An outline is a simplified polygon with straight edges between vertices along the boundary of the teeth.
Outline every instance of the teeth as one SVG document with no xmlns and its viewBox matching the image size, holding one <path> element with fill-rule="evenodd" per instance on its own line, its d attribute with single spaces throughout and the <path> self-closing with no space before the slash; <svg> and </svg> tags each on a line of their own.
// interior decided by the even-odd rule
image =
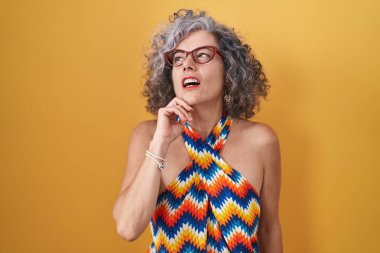
<svg viewBox="0 0 380 253">
<path fill-rule="evenodd" d="M 184 82 L 184 84 L 191 83 L 198 83 L 200 82 L 196 79 L 186 79 Z"/>
</svg>

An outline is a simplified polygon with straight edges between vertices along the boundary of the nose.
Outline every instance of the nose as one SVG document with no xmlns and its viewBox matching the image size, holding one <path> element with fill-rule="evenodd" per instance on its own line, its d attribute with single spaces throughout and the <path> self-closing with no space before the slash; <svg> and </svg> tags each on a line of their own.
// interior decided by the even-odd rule
<svg viewBox="0 0 380 253">
<path fill-rule="evenodd" d="M 195 70 L 195 63 L 193 59 L 191 54 L 189 54 L 184 60 L 182 65 L 184 72 L 187 69 Z"/>
</svg>

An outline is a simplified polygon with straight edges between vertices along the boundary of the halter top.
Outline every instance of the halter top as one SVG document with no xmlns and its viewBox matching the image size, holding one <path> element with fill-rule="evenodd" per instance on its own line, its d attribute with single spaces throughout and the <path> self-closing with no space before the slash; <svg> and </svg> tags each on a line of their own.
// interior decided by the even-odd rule
<svg viewBox="0 0 380 253">
<path fill-rule="evenodd" d="M 184 253 L 205 252 L 209 253 L 216 252 L 250 252 L 259 253 L 258 236 L 258 231 L 260 212 L 260 198 L 256 190 L 242 174 L 223 161 L 219 154 L 226 142 L 233 119 L 224 113 L 204 142 L 199 134 L 186 122 L 182 134 L 191 161 L 157 198 L 156 207 L 150 223 L 153 240 L 147 252 Z"/>
</svg>

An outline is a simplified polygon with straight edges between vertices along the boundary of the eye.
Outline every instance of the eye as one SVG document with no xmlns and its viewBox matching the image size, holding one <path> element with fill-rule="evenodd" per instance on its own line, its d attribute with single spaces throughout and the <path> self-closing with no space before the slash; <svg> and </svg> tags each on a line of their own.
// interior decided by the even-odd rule
<svg viewBox="0 0 380 253">
<path fill-rule="evenodd" d="M 196 57 L 199 61 L 200 63 L 207 62 L 213 57 L 213 51 L 211 49 L 207 48 L 201 48 L 196 51 Z"/>
<path fill-rule="evenodd" d="M 197 54 L 197 58 L 210 58 L 211 55 L 209 53 L 205 52 L 200 52 L 198 53 Z"/>
<path fill-rule="evenodd" d="M 173 63 L 183 61 L 184 59 L 184 53 L 182 52 L 175 52 L 172 57 Z"/>
<path fill-rule="evenodd" d="M 181 61 L 184 59 L 182 57 L 178 56 L 177 56 L 173 58 L 173 62 L 176 62 Z"/>
</svg>

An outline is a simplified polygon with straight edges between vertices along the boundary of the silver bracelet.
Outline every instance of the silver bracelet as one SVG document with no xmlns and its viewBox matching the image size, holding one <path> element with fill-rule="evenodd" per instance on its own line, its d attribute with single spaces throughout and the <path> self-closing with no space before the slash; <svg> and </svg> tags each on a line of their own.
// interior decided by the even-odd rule
<svg viewBox="0 0 380 253">
<path fill-rule="evenodd" d="M 158 166 L 159 169 L 162 170 L 163 170 L 166 164 L 166 160 L 160 157 L 159 156 L 152 153 L 147 150 L 146 149 L 145 156 L 146 156 L 150 158 L 156 162 Z"/>
</svg>

